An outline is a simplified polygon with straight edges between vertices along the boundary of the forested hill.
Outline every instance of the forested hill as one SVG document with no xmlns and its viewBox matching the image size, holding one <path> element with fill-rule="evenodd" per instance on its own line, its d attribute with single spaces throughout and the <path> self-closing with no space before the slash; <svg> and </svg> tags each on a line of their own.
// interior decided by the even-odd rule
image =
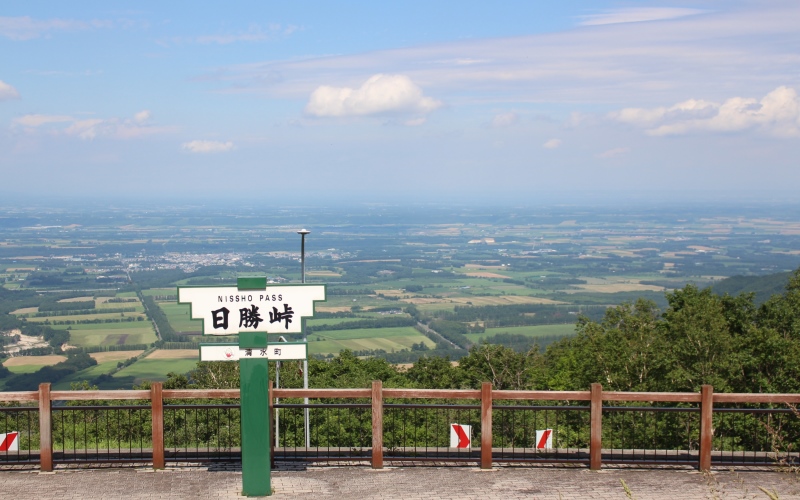
<svg viewBox="0 0 800 500">
<path fill-rule="evenodd" d="M 792 274 L 791 272 L 778 273 L 761 276 L 735 276 L 728 278 L 722 280 L 711 287 L 713 292 L 719 295 L 727 295 L 735 296 L 744 293 L 755 293 L 754 302 L 757 305 L 761 305 L 774 295 L 781 294 L 786 290 L 786 286 Z"/>
</svg>

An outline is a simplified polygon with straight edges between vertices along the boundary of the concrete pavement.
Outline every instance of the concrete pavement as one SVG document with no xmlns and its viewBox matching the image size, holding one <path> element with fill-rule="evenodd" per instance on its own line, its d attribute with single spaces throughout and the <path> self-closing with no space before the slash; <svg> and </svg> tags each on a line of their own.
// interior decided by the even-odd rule
<svg viewBox="0 0 800 500">
<path fill-rule="evenodd" d="M 609 468 L 597 471 L 580 468 L 513 466 L 502 465 L 484 472 L 473 466 L 449 466 L 387 467 L 380 471 L 364 466 L 303 466 L 280 464 L 272 472 L 273 499 L 404 499 L 413 500 L 454 499 L 506 500 L 523 499 L 687 499 L 800 499 L 800 473 L 759 469 L 743 471 L 718 470 L 705 474 L 689 469 L 671 468 Z M 53 473 L 40 473 L 36 470 L 0 471 L 0 497 L 18 500 L 120 499 L 129 500 L 180 499 L 241 499 L 241 469 L 232 465 L 213 466 L 185 465 L 155 472 L 146 467 L 114 467 L 87 469 L 58 469 Z"/>
</svg>

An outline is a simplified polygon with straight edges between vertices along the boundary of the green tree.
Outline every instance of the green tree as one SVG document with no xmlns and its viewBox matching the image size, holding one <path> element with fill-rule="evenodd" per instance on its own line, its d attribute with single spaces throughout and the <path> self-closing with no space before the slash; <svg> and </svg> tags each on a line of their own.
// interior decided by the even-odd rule
<svg viewBox="0 0 800 500">
<path fill-rule="evenodd" d="M 421 388 L 444 389 L 461 389 L 464 382 L 463 371 L 454 366 L 448 357 L 430 357 L 424 356 L 418 360 L 405 372 L 404 376 L 413 386 Z"/>
<path fill-rule="evenodd" d="M 501 345 L 482 343 L 471 348 L 468 355 L 459 360 L 459 368 L 467 385 L 473 388 L 479 388 L 482 382 L 487 381 L 491 382 L 495 390 L 521 390 L 534 387 L 541 378 L 544 366 L 542 357 L 537 345 L 525 353 L 519 353 L 510 348 Z"/>
<path fill-rule="evenodd" d="M 695 285 L 688 285 L 683 288 L 667 294 L 668 308 L 659 329 L 663 337 L 665 354 L 661 390 L 680 391 L 699 391 L 702 384 L 712 384 L 717 392 L 729 392 L 738 385 L 737 381 L 741 376 L 741 367 L 746 360 L 748 354 L 741 352 L 741 337 L 733 336 L 729 323 L 732 316 L 726 309 L 723 299 L 712 293 L 710 288 L 699 290 Z"/>
<path fill-rule="evenodd" d="M 577 327 L 578 337 L 575 343 L 582 354 L 583 367 L 582 372 L 582 390 L 593 382 L 601 382 L 607 390 L 626 391 L 649 391 L 653 385 L 653 374 L 658 372 L 659 362 L 658 358 L 664 347 L 658 332 L 659 312 L 655 304 L 651 301 L 640 299 L 633 303 L 626 303 L 607 310 L 603 319 L 599 324 L 580 317 Z"/>
</svg>

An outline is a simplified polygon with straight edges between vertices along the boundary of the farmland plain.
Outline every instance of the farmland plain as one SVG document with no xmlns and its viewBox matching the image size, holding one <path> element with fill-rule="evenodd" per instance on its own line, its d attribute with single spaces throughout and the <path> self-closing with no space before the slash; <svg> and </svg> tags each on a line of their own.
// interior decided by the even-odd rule
<svg viewBox="0 0 800 500">
<path fill-rule="evenodd" d="M 193 350 L 202 339 L 199 321 L 189 319 L 189 305 L 176 303 L 177 286 L 234 285 L 238 276 L 264 276 L 277 283 L 299 283 L 300 274 L 298 226 L 312 229 L 306 241 L 306 282 L 326 284 L 327 300 L 317 305 L 315 318 L 307 321 L 310 354 L 329 357 L 344 349 L 388 358 L 400 352 L 438 350 L 455 358 L 473 343 L 501 334 L 526 337 L 531 343 L 571 335 L 579 314 L 600 318 L 606 307 L 642 297 L 665 306 L 665 293 L 690 283 L 704 288 L 736 275 L 753 276 L 795 270 L 800 264 L 800 208 L 796 205 L 743 205 L 733 202 L 727 205 L 504 207 L 434 206 L 417 209 L 395 206 L 326 209 L 293 206 L 274 213 L 259 207 L 236 207 L 235 213 L 208 206 L 99 208 L 63 207 L 16 207 L 0 212 L 0 282 L 4 301 L 14 308 L 2 311 L 25 328 L 33 324 L 69 333 L 68 341 L 51 349 L 61 355 L 71 347 L 89 352 L 122 349 L 131 355 L 104 360 L 59 382 L 102 380 L 104 386 L 124 386 L 192 368 L 197 359 L 178 356 L 176 349 Z M 467 343 L 457 346 L 430 329 L 433 321 L 457 322 Z M 27 356 L 27 363 L 14 356 L 3 363 L 15 374 L 37 371 L 36 356 Z M 12 329 L 7 328 L 5 344 L 13 346 Z M 132 357 L 137 358 L 126 367 L 116 366 Z"/>
</svg>

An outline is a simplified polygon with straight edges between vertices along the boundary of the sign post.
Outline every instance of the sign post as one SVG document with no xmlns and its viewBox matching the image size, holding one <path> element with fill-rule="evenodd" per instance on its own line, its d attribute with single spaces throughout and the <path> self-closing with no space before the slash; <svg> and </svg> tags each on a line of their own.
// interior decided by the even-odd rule
<svg viewBox="0 0 800 500">
<path fill-rule="evenodd" d="M 240 364 L 240 389 L 243 490 L 244 496 L 260 496 L 271 495 L 271 475 L 269 419 L 268 364 L 270 360 L 307 359 L 307 346 L 298 349 L 298 344 L 268 344 L 268 334 L 302 333 L 305 318 L 313 316 L 315 302 L 326 300 L 325 285 L 273 285 L 260 278 L 238 278 L 236 287 L 178 287 L 178 303 L 190 305 L 190 318 L 203 320 L 203 335 L 239 335 L 239 344 L 205 344 L 200 347 L 200 360 L 238 360 Z"/>
</svg>

